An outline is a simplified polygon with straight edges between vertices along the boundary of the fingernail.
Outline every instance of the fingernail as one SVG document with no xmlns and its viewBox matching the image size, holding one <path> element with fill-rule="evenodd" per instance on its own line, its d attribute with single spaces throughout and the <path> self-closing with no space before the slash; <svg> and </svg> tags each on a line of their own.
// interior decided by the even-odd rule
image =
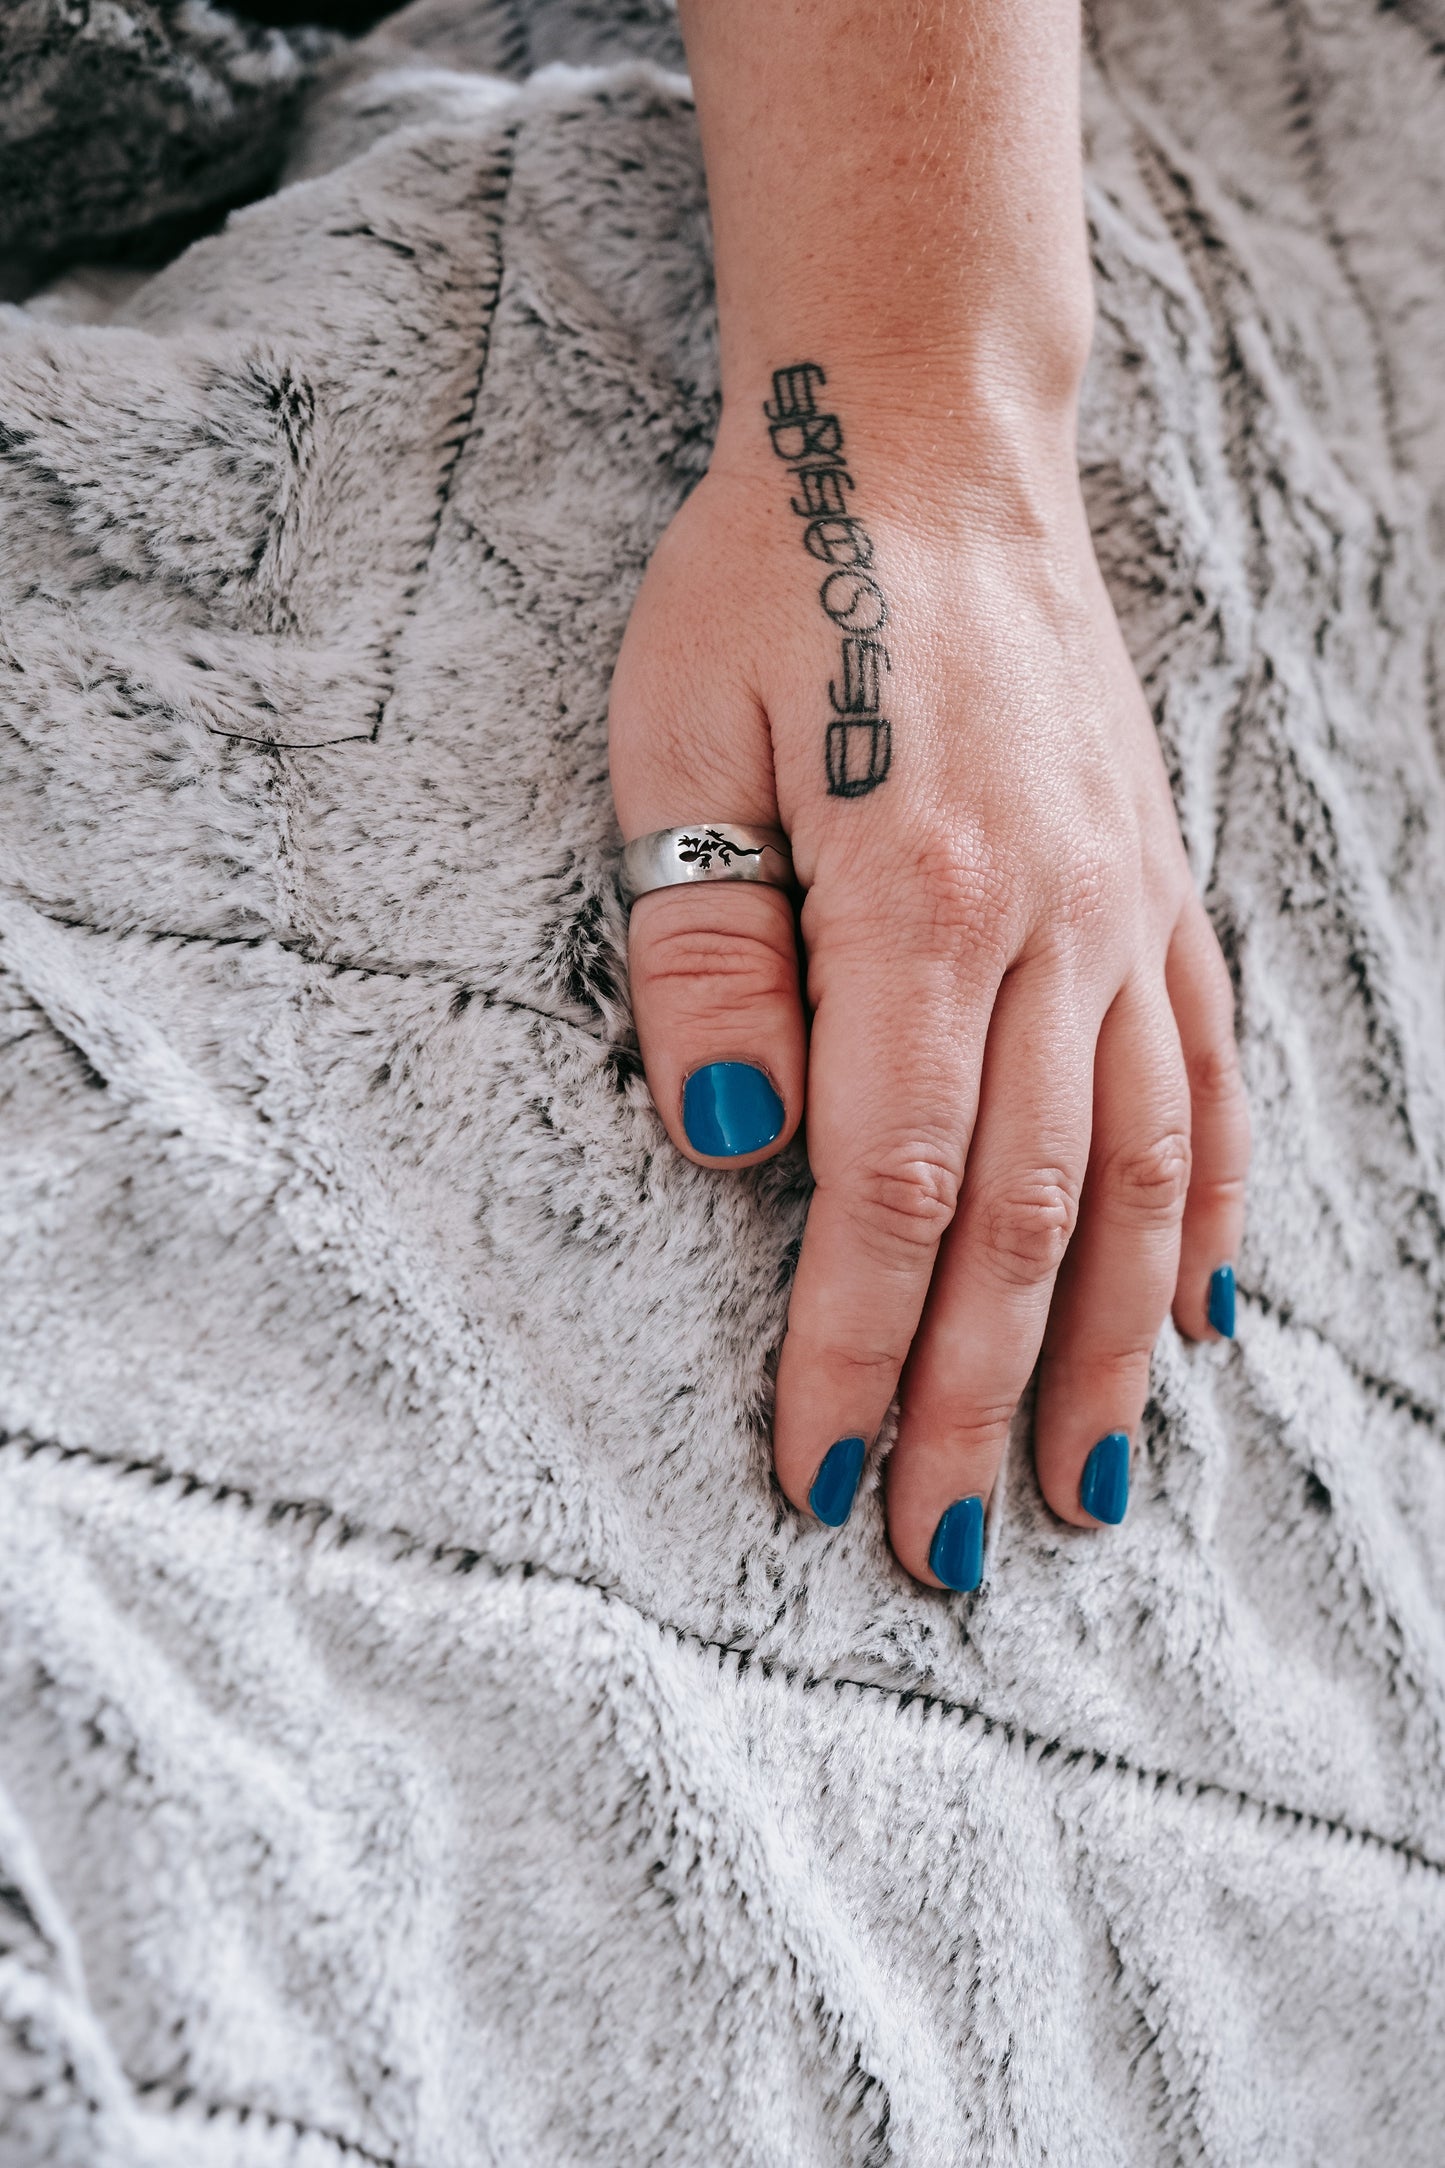
<svg viewBox="0 0 1445 2168">
<path fill-rule="evenodd" d="M 933 1575 L 947 1587 L 958 1592 L 968 1592 L 977 1588 L 982 1577 L 983 1555 L 984 1509 L 982 1497 L 975 1495 L 956 1501 L 947 1508 L 939 1521 L 930 1549 L 928 1563 Z"/>
<path fill-rule="evenodd" d="M 1236 1281 L 1232 1265 L 1225 1264 L 1215 1270 L 1210 1278 L 1207 1312 L 1209 1325 L 1223 1338 L 1232 1339 L 1235 1333 L 1236 1299 Z"/>
<path fill-rule="evenodd" d="M 782 1102 L 763 1070 L 749 1063 L 717 1061 L 694 1072 L 685 1082 L 683 1096 L 683 1123 L 690 1144 L 701 1154 L 714 1157 L 739 1156 L 757 1151 L 773 1141 L 780 1134 L 786 1116 Z"/>
<path fill-rule="evenodd" d="M 831 1527 L 839 1527 L 847 1519 L 853 1503 L 865 1458 L 865 1440 L 860 1436 L 842 1438 L 832 1446 L 822 1460 L 808 1495 L 810 1508 L 818 1520 Z"/>
<path fill-rule="evenodd" d="M 1100 1523 L 1115 1525 L 1123 1521 L 1127 1508 L 1129 1487 L 1129 1440 L 1126 1433 L 1114 1431 L 1096 1443 L 1086 1461 L 1080 1484 L 1079 1498 L 1082 1509 Z"/>
</svg>

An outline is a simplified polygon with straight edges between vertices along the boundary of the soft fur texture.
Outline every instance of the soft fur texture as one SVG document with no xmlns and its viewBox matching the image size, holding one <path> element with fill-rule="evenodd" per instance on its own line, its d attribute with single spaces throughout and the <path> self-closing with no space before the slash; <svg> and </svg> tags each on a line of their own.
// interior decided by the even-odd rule
<svg viewBox="0 0 1445 2168">
<path fill-rule="evenodd" d="M 674 28 L 660 7 L 419 4 L 347 58 L 304 110 L 287 185 L 124 296 L 78 277 L 5 318 L 0 345 L 0 712 L 5 990 L 0 1499 L 0 2134 L 2 2168 L 846 2168 L 1199 2163 L 1438 2168 L 1445 2115 L 1445 972 L 1445 808 L 1434 630 L 1445 548 L 1444 100 L 1432 12 L 1340 0 L 1097 0 L 1085 84 L 1101 322 L 1082 440 L 1098 544 L 1165 743 L 1193 859 L 1234 966 L 1258 1147 L 1236 1348 L 1161 1343 L 1127 1524 L 1100 1536 L 1058 1526 L 1017 1450 L 977 1599 L 918 1589 L 887 1554 L 874 1478 L 836 1536 L 787 1510 L 768 1474 L 768 1384 L 807 1188 L 801 1157 L 737 1178 L 685 1165 L 650 1112 L 629 1032 L 604 742 L 608 672 L 648 550 L 707 460 L 717 389 L 703 183 Z"/>
<path fill-rule="evenodd" d="M 0 263 L 41 259 L 86 244 L 115 244 L 255 190 L 275 173 L 309 79 L 337 42 L 323 33 L 244 26 L 203 0 L 7 0 L 0 28 Z"/>
</svg>

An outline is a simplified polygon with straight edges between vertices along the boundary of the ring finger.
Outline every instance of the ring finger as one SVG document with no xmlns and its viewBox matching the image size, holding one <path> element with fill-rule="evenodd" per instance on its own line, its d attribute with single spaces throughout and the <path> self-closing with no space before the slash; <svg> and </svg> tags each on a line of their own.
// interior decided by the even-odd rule
<svg viewBox="0 0 1445 2168">
<path fill-rule="evenodd" d="M 1035 1414 L 1035 1455 L 1040 1487 L 1058 1516 L 1083 1527 L 1119 1522 L 1127 1506 L 1131 1442 L 1147 1399 L 1150 1358 L 1177 1279 L 1181 1221 L 1190 1173 L 1189 1097 L 1179 1038 L 1164 985 L 1130 979 L 1102 1022 L 1095 1061 L 1094 1140 L 1077 1236 L 1061 1275 L 1046 1333 Z"/>
</svg>

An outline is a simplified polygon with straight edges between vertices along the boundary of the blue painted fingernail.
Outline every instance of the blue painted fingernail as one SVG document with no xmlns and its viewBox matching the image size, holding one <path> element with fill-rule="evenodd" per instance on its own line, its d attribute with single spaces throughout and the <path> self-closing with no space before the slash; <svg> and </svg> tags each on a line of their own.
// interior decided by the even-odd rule
<svg viewBox="0 0 1445 2168">
<path fill-rule="evenodd" d="M 958 1592 L 968 1592 L 977 1588 L 982 1578 L 983 1560 L 984 1509 L 982 1497 L 975 1495 L 956 1501 L 947 1508 L 939 1521 L 929 1552 L 929 1568 L 936 1578 L 947 1587 Z"/>
<path fill-rule="evenodd" d="M 749 1063 L 716 1062 L 694 1072 L 685 1082 L 683 1094 L 683 1123 L 690 1144 L 700 1153 L 714 1157 L 733 1157 L 755 1152 L 773 1141 L 780 1133 L 785 1119 L 784 1105 L 763 1070 Z"/>
<path fill-rule="evenodd" d="M 823 1457 L 808 1496 L 809 1507 L 819 1520 L 830 1527 L 838 1527 L 847 1519 L 853 1503 L 865 1458 L 865 1441 L 860 1435 L 838 1440 Z"/>
<path fill-rule="evenodd" d="M 1125 1432 L 1113 1432 L 1097 1442 L 1088 1456 L 1081 1479 L 1079 1495 L 1081 1508 L 1097 1521 L 1109 1525 L 1121 1523 L 1127 1510 L 1129 1487 L 1129 1439 Z"/>
<path fill-rule="evenodd" d="M 1233 1267 L 1226 1263 L 1215 1270 L 1210 1278 L 1207 1312 L 1209 1325 L 1223 1338 L 1232 1339 L 1235 1333 L 1236 1307 L 1236 1283 Z"/>
</svg>

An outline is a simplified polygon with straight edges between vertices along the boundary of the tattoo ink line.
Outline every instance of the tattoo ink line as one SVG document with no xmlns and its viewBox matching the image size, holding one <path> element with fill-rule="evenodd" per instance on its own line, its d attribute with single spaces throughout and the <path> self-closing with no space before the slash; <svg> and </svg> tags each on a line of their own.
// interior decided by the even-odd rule
<svg viewBox="0 0 1445 2168">
<path fill-rule="evenodd" d="M 848 508 L 855 480 L 843 464 L 843 434 L 837 415 L 819 411 L 815 394 L 827 381 L 822 367 L 806 361 L 773 372 L 773 399 L 763 405 L 774 453 L 788 464 L 798 492 L 789 499 L 792 511 L 807 522 L 802 539 L 811 556 L 830 568 L 818 591 L 822 608 L 841 632 L 841 679 L 830 682 L 829 695 L 835 718 L 827 725 L 826 762 L 829 794 L 847 798 L 867 795 L 887 778 L 891 762 L 891 725 L 879 711 L 882 673 L 892 666 L 879 637 L 889 615 L 885 597 L 873 573 L 873 544 L 864 526 Z"/>
</svg>

